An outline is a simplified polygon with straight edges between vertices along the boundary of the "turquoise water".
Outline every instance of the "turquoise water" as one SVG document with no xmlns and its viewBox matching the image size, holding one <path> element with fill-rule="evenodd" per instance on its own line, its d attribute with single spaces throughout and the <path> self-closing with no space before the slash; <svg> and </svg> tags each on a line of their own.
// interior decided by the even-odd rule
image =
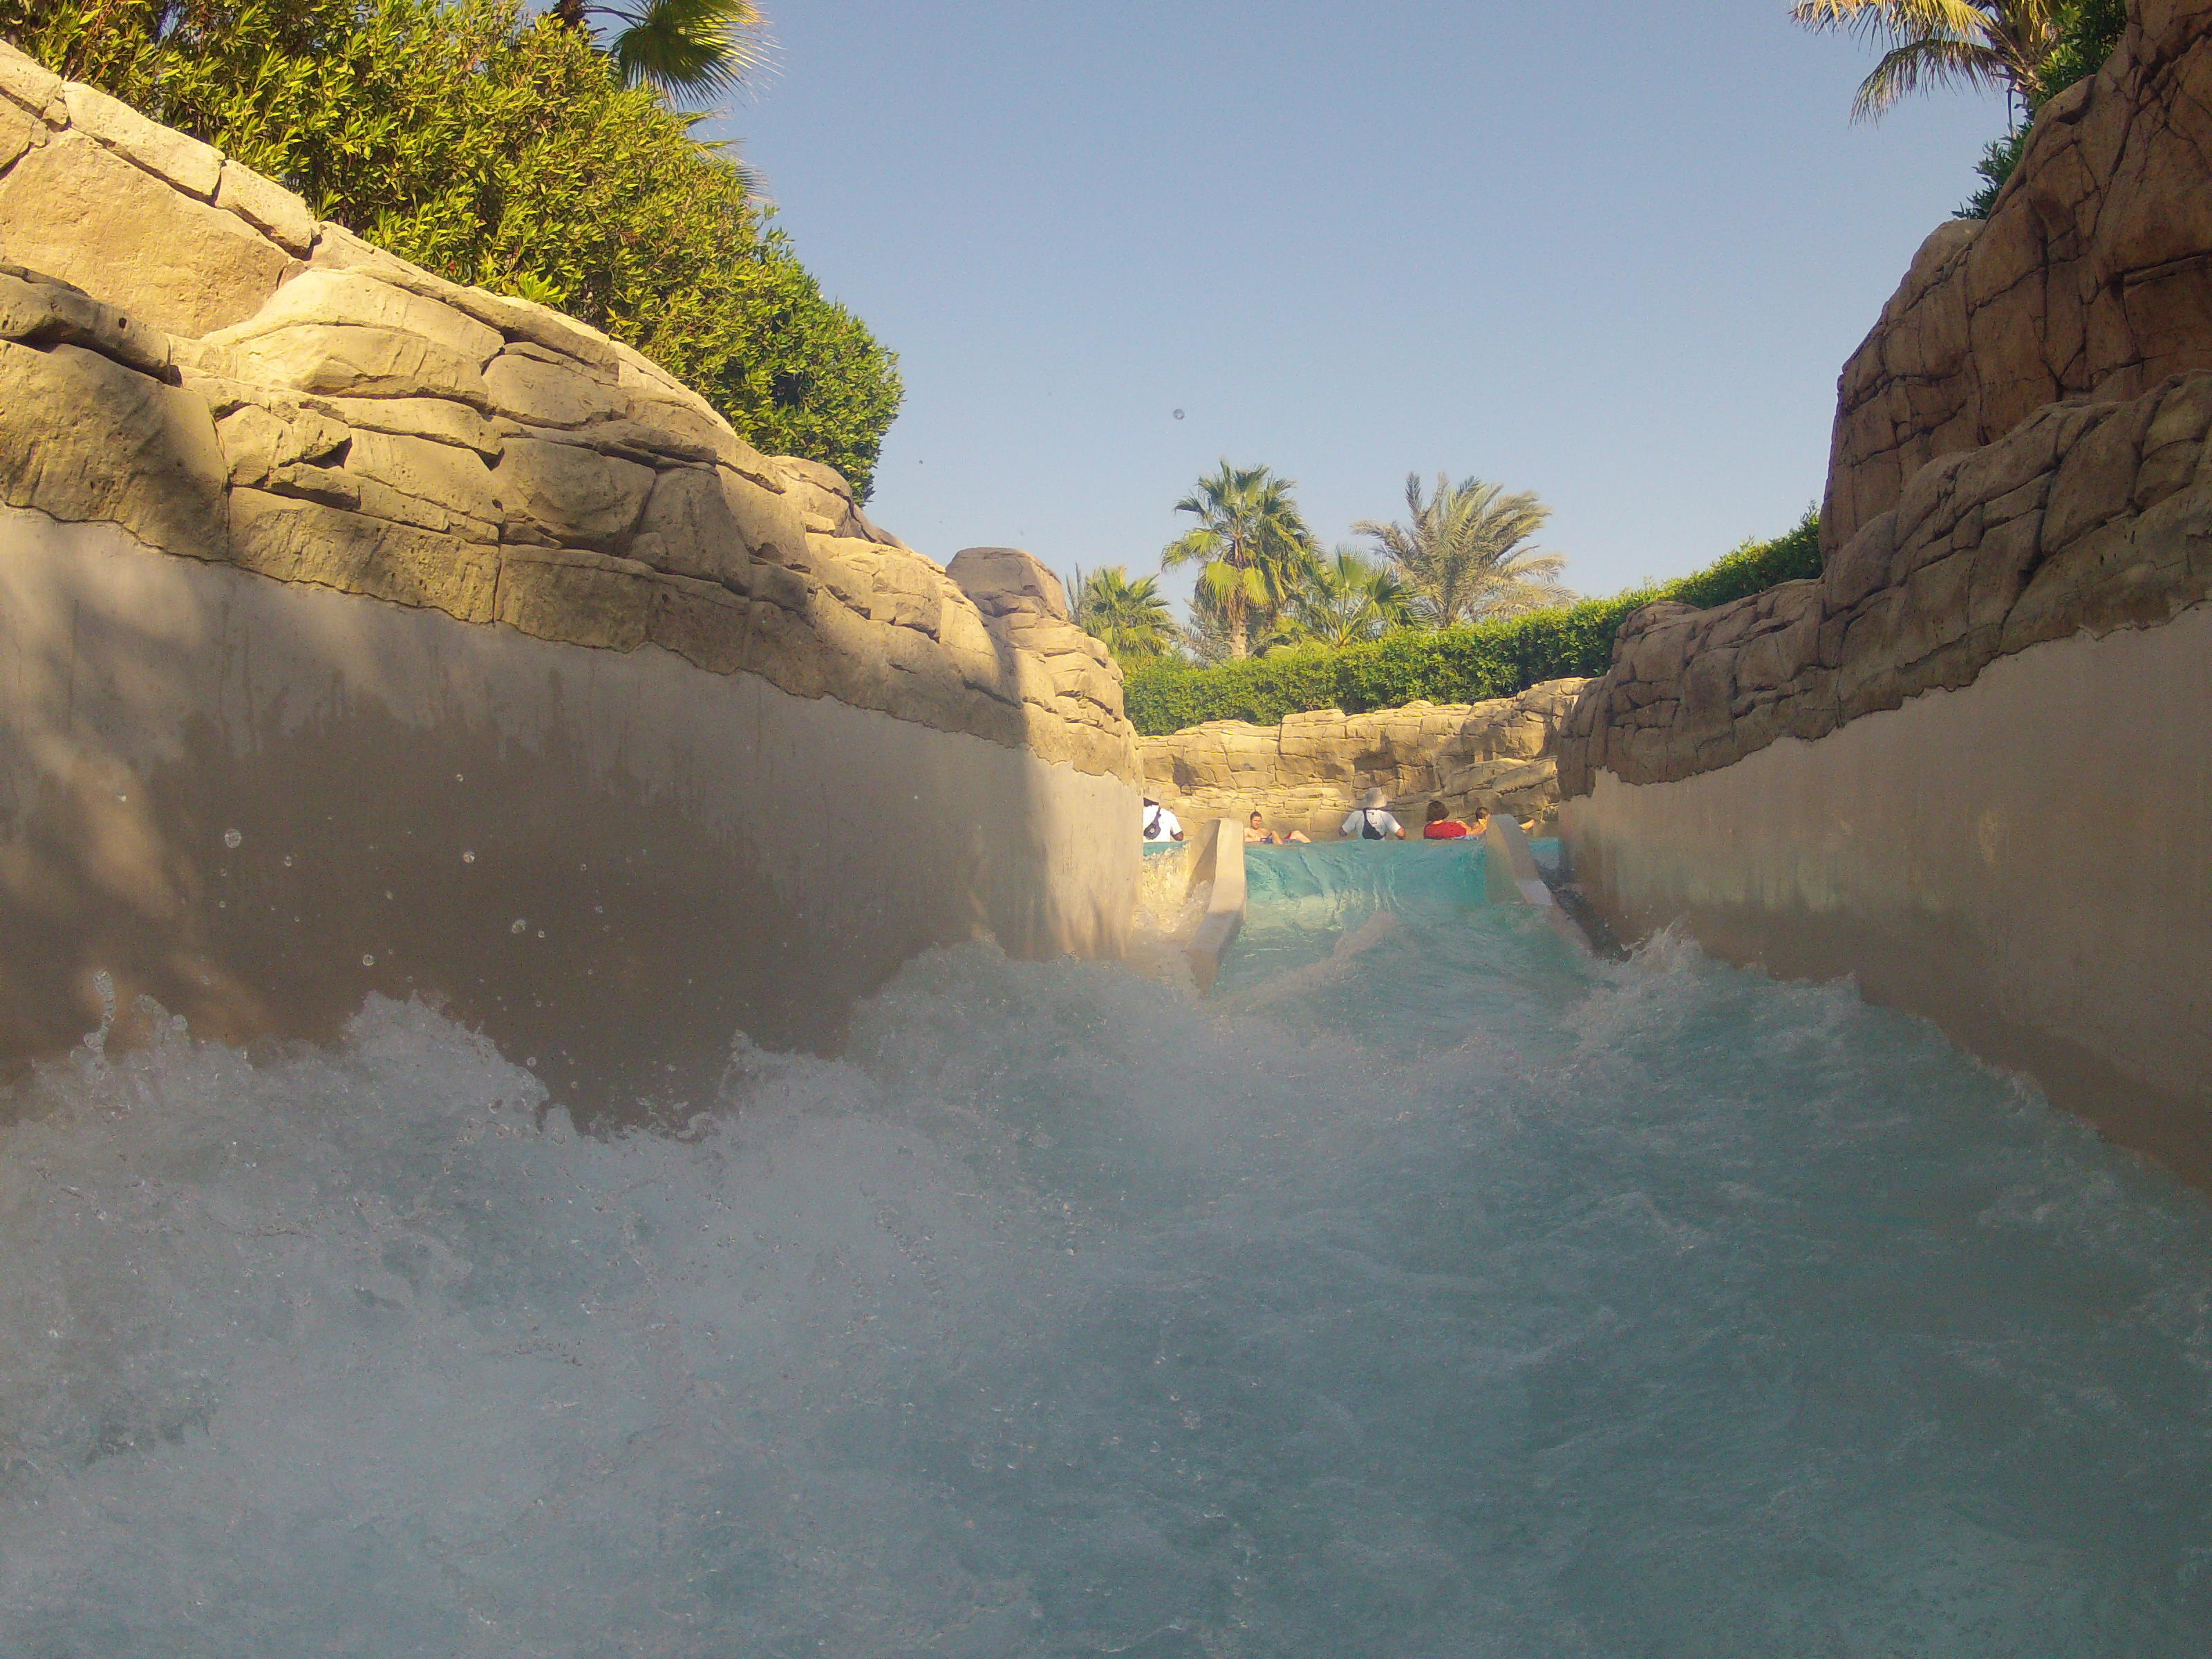
<svg viewBox="0 0 2212 1659">
<path fill-rule="evenodd" d="M 980 945 L 917 962 L 865 1010 L 836 1062 L 740 1050 L 723 1099 L 681 1139 L 579 1140 L 522 1066 L 419 1006 L 372 1003 L 342 1050 L 244 1055 L 173 1034 L 155 1052 L 63 1064 L 6 1103 L 0 1167 L 0 1656 L 2201 1656 L 2212 1644 L 2212 1219 L 2202 1200 L 1844 986 L 1778 985 L 1667 941 L 1618 966 L 1583 957 L 1537 917 L 1482 902 L 1478 849 L 1413 844 L 1254 852 L 1251 921 L 1212 1000 L 1114 966 L 1011 963 Z"/>
</svg>

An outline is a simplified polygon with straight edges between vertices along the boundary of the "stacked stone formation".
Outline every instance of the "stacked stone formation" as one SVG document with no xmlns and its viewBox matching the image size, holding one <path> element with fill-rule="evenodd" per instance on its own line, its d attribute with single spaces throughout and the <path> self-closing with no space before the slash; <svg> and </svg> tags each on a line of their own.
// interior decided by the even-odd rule
<svg viewBox="0 0 2212 1659">
<path fill-rule="evenodd" d="M 714 673 L 752 672 L 799 696 L 826 696 L 1134 781 L 1139 766 L 1111 655 L 1072 623 L 1058 580 L 1024 552 L 978 549 L 941 568 L 873 525 L 834 469 L 754 451 L 702 398 L 634 349 L 548 308 L 447 282 L 313 217 L 299 198 L 210 149 L 0 46 L 0 500 L 62 520 L 115 521 L 149 546 L 581 646 L 623 651 L 658 645 Z"/>
<path fill-rule="evenodd" d="M 1823 526 L 1824 574 L 1704 612 L 1675 604 L 1644 607 L 1624 623 L 1609 672 L 1590 684 L 1563 736 L 1559 763 L 1563 793 L 1586 794 L 1602 769 L 1631 784 L 1672 781 L 1724 767 L 1785 737 L 1812 740 L 1922 692 L 1966 686 L 1994 659 L 2046 641 L 2163 623 L 2212 594 L 2212 227 L 2203 158 L 2212 147 L 2212 6 L 2203 0 L 2142 0 L 2112 62 L 2042 112 L 2021 161 L 1986 223 L 1950 222 L 1933 234 L 1842 377 Z"/>
<path fill-rule="evenodd" d="M 1168 736 L 1138 738 L 1149 792 L 1190 822 L 1224 816 L 1242 820 L 1255 808 L 1279 832 L 1297 828 L 1317 838 L 1334 836 L 1346 813 L 1370 788 L 1381 787 L 1411 831 L 1419 830 L 1428 800 L 1442 798 L 1456 817 L 1481 806 L 1526 817 L 1547 815 L 1557 798 L 1556 743 L 1584 681 L 1564 678 L 1540 684 L 1514 696 L 1463 705 L 1413 704 L 1352 716 L 1334 708 L 1292 714 L 1277 727 L 1233 720 L 1210 721 Z"/>
<path fill-rule="evenodd" d="M 1787 735 L 1811 741 L 1863 714 L 1897 707 L 1918 692 L 1969 684 L 1992 659 L 2042 641 L 2164 622 L 2212 594 L 2212 472 L 2205 438 L 2212 425 L 2212 374 L 2182 377 L 2126 403 L 2054 404 L 1990 447 L 1949 455 L 1922 470 L 1897 506 L 1875 517 L 1830 562 L 1823 574 L 1706 611 L 1665 603 L 1636 611 L 1623 626 L 1609 673 L 1592 684 L 1570 720 L 1559 757 L 1563 792 L 1586 793 L 1601 768 L 1631 783 L 1669 781 L 1724 766 Z"/>
<path fill-rule="evenodd" d="M 1935 232 L 1841 377 L 1823 522 L 1824 544 L 1832 557 L 1871 520 L 1895 505 L 1922 466 L 1942 456 L 1995 442 L 2045 405 L 2063 398 L 2131 400 L 2170 376 L 2212 369 L 2212 221 L 2206 186 L 2206 145 L 2212 141 L 2212 8 L 2201 0 L 2139 0 L 2118 50 L 2100 73 L 2062 94 L 2039 113 L 2022 160 L 1984 223 L 1954 220 Z"/>
</svg>

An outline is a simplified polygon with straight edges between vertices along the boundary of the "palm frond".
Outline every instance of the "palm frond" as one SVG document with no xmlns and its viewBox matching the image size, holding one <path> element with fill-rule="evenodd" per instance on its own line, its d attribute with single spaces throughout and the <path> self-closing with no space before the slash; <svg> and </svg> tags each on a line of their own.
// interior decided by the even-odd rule
<svg viewBox="0 0 2212 1659">
<path fill-rule="evenodd" d="M 1970 89 L 2011 90 L 2017 82 L 2004 58 L 1985 47 L 1947 40 L 1922 40 L 1898 46 L 1886 52 L 1861 85 L 1853 100 L 1852 120 L 1875 120 L 1905 97 L 1929 86 L 1954 85 Z"/>
<path fill-rule="evenodd" d="M 1502 485 L 1471 477 L 1455 485 L 1440 474 L 1432 493 L 1425 491 L 1417 473 L 1407 479 L 1408 520 L 1394 526 L 1363 520 L 1354 531 L 1370 538 L 1390 561 L 1402 580 L 1410 608 L 1425 622 L 1442 627 L 1551 603 L 1564 591 L 1555 580 L 1565 560 L 1526 545 L 1548 519 L 1549 510 L 1533 492 L 1506 492 Z"/>
<path fill-rule="evenodd" d="M 1960 39 L 1984 38 L 2008 7 L 1965 0 L 1798 0 L 1791 8 L 1792 21 L 1817 32 L 1843 27 L 1863 35 L 1903 40 L 1943 34 Z M 2039 0 L 2029 0 L 2027 9 L 2047 9 Z"/>
<path fill-rule="evenodd" d="M 624 84 L 650 83 L 673 95 L 726 96 L 768 62 L 764 19 L 752 0 L 643 0 L 635 9 L 615 9 L 611 13 L 623 24 L 614 34 L 611 54 Z"/>
<path fill-rule="evenodd" d="M 1876 118 L 1905 95 L 1939 84 L 2001 88 L 2029 109 L 2044 95 L 2052 62 L 2065 43 L 2071 8 L 2064 0 L 1797 0 L 1791 9 L 1792 19 L 1815 33 L 1842 29 L 1886 46 L 1885 54 L 1858 89 L 1853 106 L 1853 120 Z"/>
</svg>

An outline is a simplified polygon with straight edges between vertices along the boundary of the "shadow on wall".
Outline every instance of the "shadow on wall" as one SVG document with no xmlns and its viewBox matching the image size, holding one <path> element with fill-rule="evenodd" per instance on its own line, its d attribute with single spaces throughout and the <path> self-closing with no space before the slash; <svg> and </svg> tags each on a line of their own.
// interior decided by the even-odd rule
<svg viewBox="0 0 2212 1659">
<path fill-rule="evenodd" d="M 206 1035 L 237 1043 L 273 1035 L 329 1041 L 370 991 L 434 1000 L 592 1111 L 628 1115 L 702 1098 L 719 1078 L 734 1031 L 770 1047 L 830 1048 L 854 1001 L 920 950 L 988 933 L 1017 953 L 1119 951 L 1121 864 L 1135 860 L 1127 786 L 977 739 L 780 690 L 750 675 L 710 676 L 658 649 L 617 656 L 143 550 L 112 529 L 9 512 L 0 532 L 0 658 L 9 690 L 0 720 L 0 890 L 11 914 L 0 965 L 0 1050 L 16 1060 L 62 1049 L 100 1022 L 105 974 L 123 1008 L 148 995 Z"/>
<path fill-rule="evenodd" d="M 775 1047 L 833 1045 L 853 1000 L 920 949 L 987 933 L 1015 954 L 1119 952 L 1136 896 L 1136 765 L 1111 659 L 1067 621 L 1056 582 L 1024 553 L 975 550 L 957 580 L 872 525 L 834 471 L 754 451 L 696 394 L 640 354 L 545 307 L 445 282 L 313 216 L 275 182 L 0 46 L 0 241 L 40 269 L 0 264 L 0 1062 L 59 1052 L 100 1022 L 110 998 L 152 997 L 212 1036 L 330 1038 L 369 991 L 437 998 L 589 1112 L 670 1109 L 715 1082 L 736 1030 Z"/>
</svg>

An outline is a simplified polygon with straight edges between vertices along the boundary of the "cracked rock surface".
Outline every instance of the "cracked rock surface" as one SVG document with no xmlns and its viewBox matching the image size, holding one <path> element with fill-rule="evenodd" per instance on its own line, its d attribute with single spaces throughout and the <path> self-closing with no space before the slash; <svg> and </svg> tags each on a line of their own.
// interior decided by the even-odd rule
<svg viewBox="0 0 2212 1659">
<path fill-rule="evenodd" d="M 2212 369 L 2212 5 L 2201 0 L 2136 0 L 2120 46 L 2100 72 L 2053 100 L 2039 114 L 2023 158 L 1986 222 L 1952 220 L 1936 230 L 1841 376 L 1823 521 L 1824 545 L 1832 556 L 1875 517 L 1897 505 L 1910 480 L 1930 460 L 1998 441 L 2046 404 L 2063 398 L 2133 399 L 2172 375 Z"/>
</svg>

